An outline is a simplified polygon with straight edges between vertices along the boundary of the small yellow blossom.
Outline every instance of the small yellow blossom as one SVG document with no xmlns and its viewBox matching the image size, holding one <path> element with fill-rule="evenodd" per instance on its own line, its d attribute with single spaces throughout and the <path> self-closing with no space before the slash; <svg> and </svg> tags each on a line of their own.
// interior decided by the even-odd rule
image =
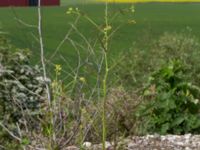
<svg viewBox="0 0 200 150">
<path fill-rule="evenodd" d="M 69 10 L 66 11 L 66 14 L 75 14 L 80 15 L 80 11 L 78 7 L 74 8 L 71 7 L 67 9 Z"/>
<path fill-rule="evenodd" d="M 86 79 L 84 77 L 80 77 L 79 79 L 82 83 L 86 83 Z"/>
<path fill-rule="evenodd" d="M 55 70 L 57 71 L 61 71 L 62 69 L 61 65 L 57 64 L 55 66 Z"/>
<path fill-rule="evenodd" d="M 135 11 L 134 5 L 133 4 L 130 8 L 131 13 L 134 13 Z"/>
<path fill-rule="evenodd" d="M 57 82 L 55 80 L 51 83 L 51 87 L 55 88 L 56 86 L 57 88 Z"/>
<path fill-rule="evenodd" d="M 62 69 L 61 65 L 57 64 L 55 66 L 55 71 L 57 75 L 60 75 L 60 73 Z"/>
<path fill-rule="evenodd" d="M 71 14 L 73 12 L 73 8 L 71 7 L 69 8 L 68 9 L 66 13 L 67 14 Z"/>
</svg>

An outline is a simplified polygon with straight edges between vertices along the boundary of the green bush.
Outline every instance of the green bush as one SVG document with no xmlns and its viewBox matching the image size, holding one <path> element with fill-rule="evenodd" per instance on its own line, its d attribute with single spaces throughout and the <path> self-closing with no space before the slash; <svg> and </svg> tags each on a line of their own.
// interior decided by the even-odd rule
<svg viewBox="0 0 200 150">
<path fill-rule="evenodd" d="M 200 52 L 200 47 L 199 40 L 188 31 L 186 31 L 179 33 L 174 32 L 172 33 L 167 32 L 160 36 L 157 40 L 153 39 L 152 42 L 154 44 L 148 44 L 151 45 L 148 49 L 141 49 L 134 47 L 125 54 L 119 57 L 123 58 L 116 66 L 112 74 L 112 79 L 114 74 L 119 84 L 122 85 L 128 89 L 133 90 L 140 88 L 145 86 L 145 84 L 148 80 L 149 75 L 160 67 L 165 64 L 172 59 L 179 59 L 185 63 L 191 66 L 191 73 L 193 76 L 192 82 L 200 84 L 200 65 L 199 67 L 200 59 L 199 60 Z"/>
<path fill-rule="evenodd" d="M 44 95 L 44 82 L 40 81 L 41 75 L 41 69 L 37 66 L 30 66 L 29 51 L 27 50 L 22 50 L 15 48 L 4 38 L 0 36 L 0 120 L 4 123 L 8 125 L 14 123 L 14 124 L 29 121 L 33 121 L 35 116 L 40 114 L 40 109 L 44 103 L 44 99 L 42 98 Z"/>
<path fill-rule="evenodd" d="M 0 145 L 8 149 L 22 149 L 23 144 L 24 146 L 23 136 L 25 136 L 24 132 L 30 129 L 31 131 L 35 130 L 39 126 L 38 119 L 42 114 L 40 110 L 44 107 L 45 102 L 44 81 L 42 81 L 41 72 L 41 68 L 38 66 L 32 66 L 30 63 L 30 57 L 29 59 L 30 54 L 28 50 L 22 49 L 18 49 L 11 45 L 7 39 L 0 36 L 0 124 L 1 122 L 0 131 Z M 10 132 L 18 137 L 22 138 L 22 141 L 20 142 L 11 136 Z M 21 136 L 19 132 L 21 132 Z"/>
<path fill-rule="evenodd" d="M 175 134 L 196 133 L 200 133 L 200 104 L 199 100 L 200 96 L 200 88 L 189 81 L 193 78 L 190 73 L 192 71 L 186 67 L 181 61 L 176 60 L 171 62 L 154 73 L 152 75 L 149 80 L 149 83 L 146 88 L 144 92 L 144 102 L 140 106 L 136 116 L 140 119 L 142 125 L 140 129 L 140 133 L 144 134 L 146 133 Z"/>
</svg>

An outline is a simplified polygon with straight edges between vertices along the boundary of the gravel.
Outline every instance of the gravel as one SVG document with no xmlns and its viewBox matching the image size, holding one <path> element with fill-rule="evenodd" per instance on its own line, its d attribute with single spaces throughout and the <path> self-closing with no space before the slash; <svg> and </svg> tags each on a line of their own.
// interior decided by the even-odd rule
<svg viewBox="0 0 200 150">
<path fill-rule="evenodd" d="M 158 135 L 153 135 L 139 136 L 135 136 L 127 138 L 121 140 L 115 144 L 112 142 L 106 142 L 106 149 L 109 150 L 155 150 L 200 150 L 200 135 L 196 135 L 187 134 L 183 135 L 164 135 L 166 136 Z M 84 145 L 86 150 L 102 150 L 102 144 L 93 144 L 89 142 L 86 142 L 82 145 Z M 80 149 L 77 147 L 73 147 L 73 150 L 78 150 Z M 69 146 L 68 148 L 64 149 L 65 150 L 72 150 Z"/>
</svg>

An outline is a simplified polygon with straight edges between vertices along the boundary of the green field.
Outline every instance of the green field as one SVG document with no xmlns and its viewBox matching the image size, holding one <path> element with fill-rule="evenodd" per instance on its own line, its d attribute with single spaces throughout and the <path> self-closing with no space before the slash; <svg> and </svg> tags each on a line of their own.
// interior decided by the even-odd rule
<svg viewBox="0 0 200 150">
<path fill-rule="evenodd" d="M 200 38 L 200 19 L 198 14 L 200 14 L 200 4 L 195 3 L 181 4 L 152 3 L 148 3 L 144 4 L 135 4 L 136 13 L 132 16 L 124 14 L 123 13 L 112 22 L 113 28 L 117 27 L 130 18 L 134 18 L 137 23 L 133 25 L 127 24 L 123 26 L 114 36 L 110 45 L 110 56 L 113 58 L 122 52 L 125 52 L 134 46 L 133 42 L 142 49 L 148 49 L 149 43 L 153 38 L 155 40 L 166 31 L 171 32 L 175 31 L 180 32 L 184 30 L 188 27 L 192 29 L 192 33 Z M 30 48 L 33 52 L 34 62 L 39 62 L 39 47 L 37 41 L 33 36 L 37 36 L 37 29 L 26 27 L 14 19 L 16 16 L 29 24 L 37 24 L 37 10 L 34 8 L 0 8 L 0 25 L 3 31 L 8 33 L 10 39 L 16 46 L 24 48 Z M 75 17 L 66 15 L 66 11 L 72 4 L 68 5 L 64 2 L 61 7 L 46 7 L 42 9 L 43 17 L 43 31 L 45 43 L 45 49 L 47 60 L 55 50 L 59 43 L 63 38 L 70 27 L 70 23 L 74 22 Z M 73 4 L 74 6 L 79 8 L 93 19 L 101 26 L 103 23 L 104 4 L 87 4 L 83 2 L 80 4 Z M 60 57 L 62 55 L 72 65 L 76 66 L 77 55 L 68 41 L 61 48 L 57 54 L 53 59 L 55 63 L 62 63 L 64 69 L 66 65 Z M 89 23 L 83 19 L 78 23 L 77 27 L 82 34 L 86 36 L 89 41 L 93 41 L 94 39 L 98 39 L 97 30 Z M 128 8 L 129 4 L 111 4 L 109 7 L 111 14 L 115 14 L 124 8 Z M 74 32 L 72 32 L 71 38 L 81 44 L 85 42 Z M 84 49 L 80 49 L 81 53 L 85 53 Z"/>
</svg>

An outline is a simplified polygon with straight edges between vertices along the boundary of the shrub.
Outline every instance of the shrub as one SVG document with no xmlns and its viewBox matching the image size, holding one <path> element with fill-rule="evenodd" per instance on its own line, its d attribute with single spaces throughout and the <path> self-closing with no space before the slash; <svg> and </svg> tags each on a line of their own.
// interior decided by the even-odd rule
<svg viewBox="0 0 200 150">
<path fill-rule="evenodd" d="M 165 32 L 155 43 L 155 47 L 162 50 L 165 54 L 169 54 L 166 56 L 172 56 L 176 57 L 185 53 L 192 52 L 198 49 L 199 49 L 199 40 L 189 32 L 176 33 L 176 32 L 171 33 Z M 185 55 L 181 56 L 184 57 L 184 56 Z"/>
<path fill-rule="evenodd" d="M 106 100 L 106 125 L 108 129 L 107 131 L 108 139 L 106 140 L 118 140 L 120 136 L 121 137 L 128 136 L 132 134 L 134 134 L 135 130 L 134 130 L 136 123 L 135 125 L 136 119 L 134 115 L 133 115 L 136 109 L 139 102 L 139 98 L 136 93 L 127 93 L 123 87 L 116 87 L 118 88 L 113 88 L 108 91 L 108 94 Z M 81 120 L 84 131 L 88 131 L 85 140 L 88 141 L 97 142 L 101 142 L 101 135 L 102 123 L 101 125 L 102 118 L 101 116 L 103 104 L 102 101 L 100 101 L 96 103 L 92 102 L 87 102 L 86 106 L 82 107 L 81 114 Z"/>
<path fill-rule="evenodd" d="M 140 133 L 153 133 L 168 134 L 166 133 L 175 134 L 196 133 L 200 133 L 200 104 L 199 100 L 200 96 L 200 88 L 189 81 L 193 78 L 190 74 L 190 70 L 179 60 L 174 60 L 176 61 L 172 61 L 165 66 L 160 68 L 159 70 L 152 74 L 149 80 L 149 83 L 144 91 L 144 99 L 145 101 L 141 104 L 137 113 L 137 117 L 140 119 L 141 123 Z"/>
<path fill-rule="evenodd" d="M 0 121 L 7 126 L 15 126 L 17 122 L 19 125 L 31 125 L 32 127 L 35 125 L 36 119 L 40 114 L 40 109 L 44 103 L 44 82 L 40 80 L 41 76 L 41 69 L 37 66 L 31 66 L 29 56 L 30 54 L 28 50 L 24 50 L 18 49 L 14 47 L 4 38 L 0 36 Z M 27 124 L 27 121 L 31 122 Z"/>
<path fill-rule="evenodd" d="M 107 121 L 109 128 L 109 133 L 110 137 L 116 136 L 117 137 L 124 136 L 128 136 L 134 133 L 134 130 L 136 118 L 133 116 L 140 101 L 140 98 L 138 93 L 131 93 L 127 92 L 124 88 L 120 87 L 112 89 L 109 92 L 107 100 L 107 108 L 108 112 Z"/>
<path fill-rule="evenodd" d="M 12 51 L 12 46 L 4 40 L 4 46 L 2 43 L 2 38 L 0 45 L 1 45 L 0 54 L 0 63 L 1 67 L 0 82 L 0 96 L 1 106 L 3 109 L 2 113 L 4 114 L 1 119 L 5 120 L 5 118 L 10 119 L 15 122 L 19 121 L 23 117 L 29 116 L 33 117 L 34 115 L 39 114 L 39 109 L 44 102 L 43 95 L 44 97 L 44 81 L 42 83 L 41 70 L 38 66 L 30 66 L 29 54 L 27 50 L 15 50 L 15 52 Z M 24 114 L 21 113 L 24 111 Z"/>
<path fill-rule="evenodd" d="M 193 76 L 192 82 L 199 85 L 200 83 L 200 68 L 198 64 L 200 63 L 200 58 L 199 60 L 200 52 L 200 46 L 199 39 L 191 34 L 191 32 L 187 32 L 177 33 L 176 32 L 172 33 L 167 33 L 167 32 L 162 36 L 161 36 L 157 42 L 154 44 L 156 45 L 155 48 L 162 52 L 161 58 L 164 60 L 176 59 L 180 59 L 183 62 L 191 67 L 191 76 Z"/>
<path fill-rule="evenodd" d="M 158 69 L 172 59 L 178 59 L 191 66 L 191 73 L 193 76 L 192 82 L 200 84 L 200 69 L 199 65 L 200 61 L 199 57 L 200 55 L 200 47 L 199 40 L 188 31 L 183 31 L 185 32 L 177 33 L 176 32 L 170 33 L 166 32 L 157 39 L 159 40 L 152 41 L 153 45 L 148 47 L 148 49 L 140 49 L 134 46 L 131 50 L 119 57 L 123 59 L 116 65 L 117 67 L 113 70 L 112 79 L 115 74 L 117 81 L 118 79 L 118 84 L 122 85 L 130 90 L 143 87 L 145 86 L 144 83 L 148 82 L 148 78 L 152 72 Z"/>
</svg>

